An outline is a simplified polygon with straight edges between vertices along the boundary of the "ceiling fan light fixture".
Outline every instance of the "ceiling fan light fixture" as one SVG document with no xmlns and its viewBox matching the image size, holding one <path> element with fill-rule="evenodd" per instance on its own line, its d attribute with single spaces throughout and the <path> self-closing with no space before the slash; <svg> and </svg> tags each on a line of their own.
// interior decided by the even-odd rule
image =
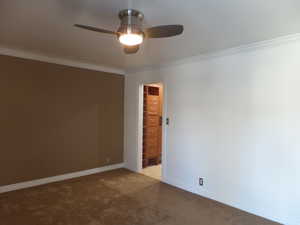
<svg viewBox="0 0 300 225">
<path fill-rule="evenodd" d="M 130 46 L 140 45 L 143 41 L 143 36 L 142 34 L 130 33 L 124 33 L 119 36 L 119 40 L 123 45 Z"/>
<path fill-rule="evenodd" d="M 184 29 L 183 25 L 176 24 L 174 25 L 165 25 L 150 27 L 143 30 L 143 23 L 144 15 L 140 11 L 133 9 L 124 9 L 119 12 L 120 25 L 117 31 L 113 31 L 105 29 L 85 25 L 77 24 L 73 25 L 83 29 L 101 33 L 110 34 L 115 35 L 120 43 L 123 44 L 123 47 L 125 54 L 133 54 L 137 53 L 144 39 L 155 38 L 166 38 L 171 37 L 182 34 Z"/>
</svg>

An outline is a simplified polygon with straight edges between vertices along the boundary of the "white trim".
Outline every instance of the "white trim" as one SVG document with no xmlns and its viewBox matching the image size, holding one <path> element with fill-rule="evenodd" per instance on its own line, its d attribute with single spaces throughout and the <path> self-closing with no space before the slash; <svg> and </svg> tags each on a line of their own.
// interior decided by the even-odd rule
<svg viewBox="0 0 300 225">
<path fill-rule="evenodd" d="M 68 66 L 87 69 L 98 71 L 111 73 L 115 73 L 123 75 L 130 73 L 134 73 L 149 70 L 153 70 L 178 65 L 195 62 L 195 61 L 204 60 L 230 55 L 238 54 L 238 53 L 246 51 L 250 51 L 261 48 L 271 47 L 294 41 L 300 40 L 300 32 L 295 34 L 287 35 L 272 39 L 239 46 L 218 51 L 212 53 L 202 54 L 182 59 L 156 65 L 148 66 L 143 66 L 138 68 L 132 69 L 126 69 L 128 70 L 118 68 L 110 67 L 83 62 L 71 60 L 48 56 L 43 54 L 39 54 L 26 51 L 18 50 L 0 46 L 0 55 L 5 55 L 34 60 Z"/>
<path fill-rule="evenodd" d="M 167 184 L 189 192 L 208 199 L 215 201 L 220 203 L 243 211 L 254 215 L 260 217 L 279 223 L 283 224 L 283 223 L 280 219 L 273 215 L 272 216 L 268 215 L 262 215 L 252 210 L 246 209 L 238 205 L 222 201 L 220 201 L 213 197 L 213 195 L 205 189 L 201 189 L 198 187 L 188 185 L 184 183 L 173 177 L 166 177 L 163 182 Z"/>
<path fill-rule="evenodd" d="M 256 42 L 249 44 L 242 45 L 237 47 L 229 48 L 211 53 L 201 54 L 190 57 L 186 57 L 186 58 L 173 61 L 166 63 L 159 64 L 155 65 L 146 66 L 138 67 L 140 68 L 126 70 L 126 74 L 141 72 L 151 70 L 156 70 L 161 69 L 167 67 L 180 65 L 204 60 L 208 60 L 213 58 L 224 57 L 222 56 L 234 55 L 243 52 L 252 51 L 258 49 L 272 47 L 276 46 L 295 41 L 299 41 L 300 39 L 300 33 L 295 33 L 297 34 L 294 34 L 283 36 L 268 40 Z"/>
<path fill-rule="evenodd" d="M 4 186 L 0 186 L 0 193 L 3 193 L 16 190 L 32 187 L 46 184 L 61 181 L 88 175 L 99 173 L 116 169 L 123 168 L 124 164 L 122 163 L 120 164 L 116 164 L 97 168 L 71 173 L 66 174 L 62 175 L 45 178 L 14 184 Z"/>
<path fill-rule="evenodd" d="M 48 56 L 44 54 L 40 54 L 34 53 L 27 51 L 19 50 L 3 47 L 0 46 L 0 55 L 14 56 L 15 57 L 34 60 L 50 63 L 68 66 L 79 68 L 87 69 L 97 71 L 120 74 L 121 75 L 125 75 L 125 71 L 123 69 L 104 66 L 103 65 L 91 64 L 86 62 L 71 60 L 59 58 L 51 56 Z"/>
<path fill-rule="evenodd" d="M 137 171 L 134 172 L 141 173 L 143 169 L 143 129 L 144 115 L 143 111 L 144 103 L 144 85 L 147 85 L 145 84 L 140 84 L 138 88 L 139 90 L 138 95 L 139 93 L 138 100 L 138 122 L 138 126 L 137 130 L 138 134 L 137 153 L 137 159 L 136 157 L 137 163 Z"/>
</svg>

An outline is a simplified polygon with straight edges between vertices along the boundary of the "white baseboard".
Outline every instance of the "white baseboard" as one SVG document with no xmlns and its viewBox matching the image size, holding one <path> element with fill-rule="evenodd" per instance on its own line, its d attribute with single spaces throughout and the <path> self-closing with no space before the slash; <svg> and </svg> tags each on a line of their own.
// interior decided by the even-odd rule
<svg viewBox="0 0 300 225">
<path fill-rule="evenodd" d="M 237 204 L 235 204 L 231 202 L 226 202 L 216 198 L 213 194 L 209 192 L 205 189 L 184 183 L 177 179 L 172 177 L 167 177 L 162 181 L 165 183 L 178 188 L 192 193 L 221 203 L 235 208 L 249 213 L 257 216 L 262 217 L 275 222 L 287 225 L 293 225 L 291 224 L 287 224 L 283 222 L 280 218 L 270 215 L 265 214 L 257 211 L 252 210 L 248 208 L 244 208 L 241 206 Z"/>
<path fill-rule="evenodd" d="M 195 194 L 205 197 L 208 197 L 209 195 L 209 193 L 204 189 L 203 188 L 200 192 L 199 188 L 195 188 L 195 186 L 189 185 L 180 181 L 177 179 L 172 178 L 168 177 L 165 177 L 162 181 L 165 183 L 178 188 L 192 193 Z"/>
<path fill-rule="evenodd" d="M 4 186 L 0 186 L 0 193 L 3 193 L 16 190 L 32 187 L 41 185 L 70 179 L 93 174 L 112 170 L 121 168 L 125 167 L 123 163 L 119 164 L 116 164 L 97 168 L 71 173 L 61 175 L 57 176 L 49 177 L 35 180 L 8 185 Z"/>
</svg>

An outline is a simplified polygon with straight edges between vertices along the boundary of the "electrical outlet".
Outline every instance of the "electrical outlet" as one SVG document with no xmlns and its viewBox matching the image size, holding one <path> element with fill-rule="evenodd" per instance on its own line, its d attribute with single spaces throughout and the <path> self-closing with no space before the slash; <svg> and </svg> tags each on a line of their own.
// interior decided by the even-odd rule
<svg viewBox="0 0 300 225">
<path fill-rule="evenodd" d="M 201 178 L 200 176 L 199 181 L 199 185 L 202 186 L 204 185 L 204 178 Z"/>
</svg>

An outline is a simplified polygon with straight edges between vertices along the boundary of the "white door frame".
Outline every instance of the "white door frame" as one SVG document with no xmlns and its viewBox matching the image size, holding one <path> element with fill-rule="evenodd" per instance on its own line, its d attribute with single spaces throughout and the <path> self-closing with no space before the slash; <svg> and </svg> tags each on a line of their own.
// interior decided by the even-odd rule
<svg viewBox="0 0 300 225">
<path fill-rule="evenodd" d="M 163 88 L 163 108 L 162 115 L 163 119 L 162 126 L 162 164 L 161 162 L 162 168 L 162 181 L 165 181 L 166 176 L 167 160 L 167 150 L 167 140 L 166 142 L 167 134 L 167 127 L 166 123 L 167 113 L 167 88 L 164 82 L 160 81 L 156 82 L 154 82 L 144 83 L 139 85 L 138 107 L 138 152 L 137 159 L 138 171 L 136 172 L 141 172 L 143 168 L 142 166 L 143 144 L 143 115 L 144 93 L 144 86 L 157 83 L 162 84 Z"/>
</svg>

